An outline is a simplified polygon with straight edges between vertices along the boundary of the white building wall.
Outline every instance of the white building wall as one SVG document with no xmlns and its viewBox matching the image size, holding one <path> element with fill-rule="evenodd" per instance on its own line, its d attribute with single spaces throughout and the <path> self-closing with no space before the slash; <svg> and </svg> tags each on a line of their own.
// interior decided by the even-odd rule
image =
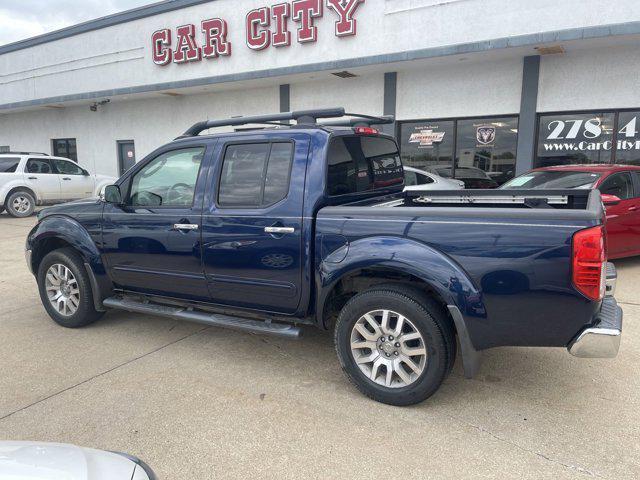
<svg viewBox="0 0 640 480">
<path fill-rule="evenodd" d="M 403 70 L 398 72 L 397 99 L 397 120 L 420 119 L 433 119 L 453 117 L 466 117 L 509 114 L 517 114 L 520 109 L 523 67 L 522 57 L 504 60 L 492 61 L 488 60 L 482 61 L 475 59 L 446 65 L 438 64 L 424 68 Z"/>
<path fill-rule="evenodd" d="M 629 108 L 640 108 L 640 50 L 637 46 L 623 47 L 618 46 L 605 48 L 570 51 L 563 55 L 544 56 L 541 60 L 540 84 L 538 102 L 538 111 L 543 112 Z"/>
<path fill-rule="evenodd" d="M 258 52 L 250 50 L 245 44 L 245 14 L 253 8 L 280 3 L 282 0 L 216 0 L 207 3 L 97 30 L 22 50 L 0 55 L 0 104 L 4 104 L 99 91 L 130 87 L 260 71 L 267 72 L 273 69 L 429 49 L 558 30 L 623 23 L 640 17 L 640 3 L 636 0 L 615 0 L 615 5 L 599 0 L 438 0 L 370 0 L 360 6 L 357 13 L 358 33 L 355 37 L 337 38 L 334 33 L 335 14 L 325 7 L 324 17 L 315 22 L 318 28 L 318 43 L 300 45 L 294 40 L 290 48 L 271 48 Z M 181 65 L 156 66 L 151 60 L 151 35 L 158 29 L 194 23 L 200 36 L 200 21 L 221 16 L 229 23 L 229 38 L 233 45 L 233 56 Z M 290 28 L 293 32 L 298 25 L 291 20 Z"/>
<path fill-rule="evenodd" d="M 320 80 L 296 83 L 291 83 L 291 110 L 334 107 L 344 107 L 347 112 L 375 115 L 382 115 L 384 104 L 384 73 L 375 73 L 359 77 L 346 79 L 334 78 L 327 78 Z"/>
<path fill-rule="evenodd" d="M 114 102 L 101 107 L 98 112 L 91 112 L 87 106 L 58 109 L 46 109 L 0 116 L 0 145 L 8 145 L 14 150 L 51 152 L 51 140 L 55 138 L 76 138 L 79 163 L 93 172 L 117 176 L 118 165 L 116 140 L 135 140 L 137 161 L 141 160 L 147 154 L 178 136 L 194 123 L 207 119 L 277 112 L 279 108 L 278 87 L 269 87 L 249 90 L 229 90 L 213 94 L 158 98 L 150 98 L 143 100 Z"/>
</svg>

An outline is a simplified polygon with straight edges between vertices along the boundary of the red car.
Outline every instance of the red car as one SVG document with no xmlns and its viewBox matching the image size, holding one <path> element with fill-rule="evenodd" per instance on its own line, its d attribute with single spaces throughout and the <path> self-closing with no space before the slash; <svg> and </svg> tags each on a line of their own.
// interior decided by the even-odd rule
<svg viewBox="0 0 640 480">
<path fill-rule="evenodd" d="M 586 189 L 596 188 L 600 190 L 607 213 L 607 234 L 609 258 L 616 259 L 640 254 L 640 166 L 622 165 L 598 164 L 594 165 L 565 165 L 536 169 L 513 179 L 500 187 L 502 189 L 559 189 L 575 188 Z"/>
</svg>

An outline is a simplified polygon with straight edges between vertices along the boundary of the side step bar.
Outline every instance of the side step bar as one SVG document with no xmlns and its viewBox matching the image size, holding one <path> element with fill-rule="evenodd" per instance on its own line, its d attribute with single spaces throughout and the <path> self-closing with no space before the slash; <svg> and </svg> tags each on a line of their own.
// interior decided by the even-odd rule
<svg viewBox="0 0 640 480">
<path fill-rule="evenodd" d="M 302 330 L 298 327 L 292 325 L 247 319 L 243 318 L 197 311 L 191 308 L 169 306 L 115 297 L 109 297 L 102 302 L 105 307 L 139 313 L 199 323 L 212 326 L 236 330 L 296 339 L 301 338 Z"/>
</svg>

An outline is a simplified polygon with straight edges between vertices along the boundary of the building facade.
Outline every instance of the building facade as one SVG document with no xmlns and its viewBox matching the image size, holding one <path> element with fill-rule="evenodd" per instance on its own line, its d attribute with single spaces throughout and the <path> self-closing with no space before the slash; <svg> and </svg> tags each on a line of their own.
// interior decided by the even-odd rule
<svg viewBox="0 0 640 480">
<path fill-rule="evenodd" d="M 384 127 L 397 136 L 405 163 L 455 177 L 477 177 L 499 184 L 533 167 L 567 163 L 640 163 L 640 1 L 624 0 L 609 3 L 591 0 L 170 0 L 77 25 L 63 30 L 0 47 L 0 150 L 41 151 L 72 158 L 96 173 L 115 175 L 200 120 L 341 105 L 356 113 L 396 115 L 397 125 Z"/>
</svg>

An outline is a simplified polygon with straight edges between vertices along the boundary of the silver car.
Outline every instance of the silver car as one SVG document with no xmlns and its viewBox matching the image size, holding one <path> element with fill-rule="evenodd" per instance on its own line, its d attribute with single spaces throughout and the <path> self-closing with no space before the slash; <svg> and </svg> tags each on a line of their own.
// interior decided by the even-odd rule
<svg viewBox="0 0 640 480">
<path fill-rule="evenodd" d="M 429 172 L 411 167 L 406 166 L 404 167 L 405 177 L 405 191 L 424 190 L 458 190 L 466 188 L 464 182 L 459 180 L 449 178 L 445 178 Z"/>
<path fill-rule="evenodd" d="M 143 462 L 136 458 L 125 454 L 104 451 L 64 444 L 32 442 L 0 442 L 0 480 L 155 480 L 156 476 L 152 470 Z"/>
</svg>

